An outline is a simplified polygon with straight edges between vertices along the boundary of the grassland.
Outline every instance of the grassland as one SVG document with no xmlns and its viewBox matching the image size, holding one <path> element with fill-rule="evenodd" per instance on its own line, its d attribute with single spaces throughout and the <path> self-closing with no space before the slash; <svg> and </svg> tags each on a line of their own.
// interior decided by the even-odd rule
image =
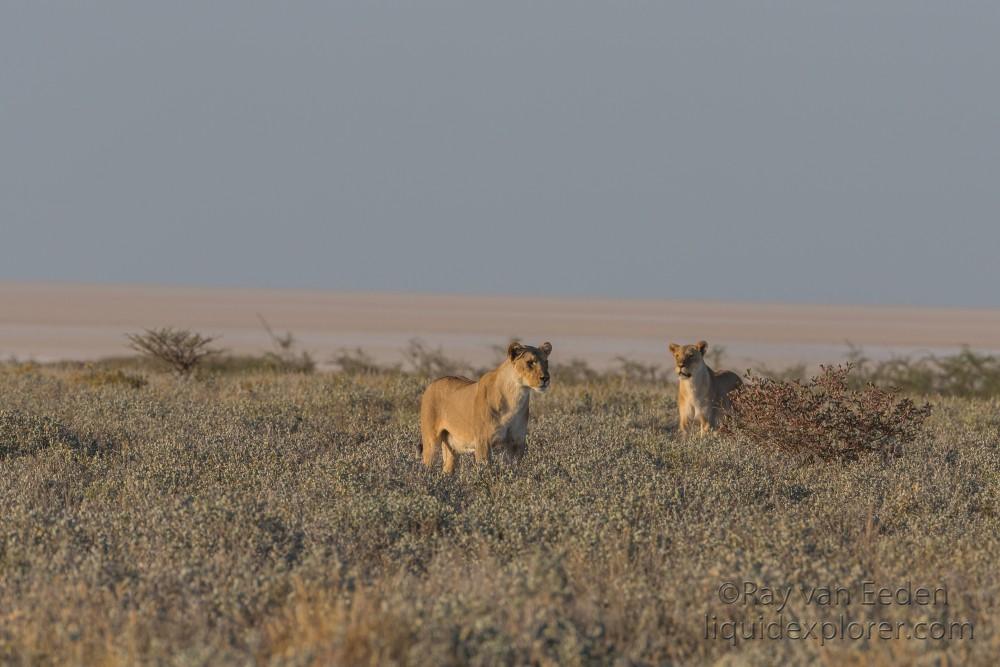
<svg viewBox="0 0 1000 667">
<path fill-rule="evenodd" d="M 805 464 L 726 435 L 684 441 L 677 438 L 673 385 L 584 375 L 569 383 L 555 373 L 553 391 L 533 403 L 528 456 L 516 469 L 502 463 L 480 469 L 464 458 L 452 478 L 422 467 L 415 452 L 418 397 L 426 378 L 398 372 L 368 375 L 276 373 L 261 369 L 181 381 L 161 373 L 11 365 L 0 373 L 0 661 L 11 664 L 277 664 L 564 665 L 993 664 L 1000 651 L 1000 576 L 1000 405 L 995 398 L 935 398 L 927 432 L 890 463 L 871 456 L 852 463 Z M 797 593 L 783 610 L 784 620 L 970 623 L 974 638 L 933 640 L 738 640 L 707 638 L 706 616 L 717 621 L 779 619 L 774 606 L 726 604 L 718 592 L 725 581 L 775 587 L 844 587 L 856 594 L 850 605 L 806 603 Z M 887 587 L 947 588 L 947 605 L 861 605 L 864 581 Z"/>
</svg>

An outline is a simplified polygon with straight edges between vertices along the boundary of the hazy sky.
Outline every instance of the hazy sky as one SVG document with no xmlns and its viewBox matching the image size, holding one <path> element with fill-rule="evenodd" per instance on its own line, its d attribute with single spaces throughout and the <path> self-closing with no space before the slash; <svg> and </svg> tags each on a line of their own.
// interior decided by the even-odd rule
<svg viewBox="0 0 1000 667">
<path fill-rule="evenodd" d="M 579 2 L 47 2 L 9 0 L 0 4 L 0 280 L 98 281 L 349 289 L 1000 306 L 1000 2 Z"/>
</svg>

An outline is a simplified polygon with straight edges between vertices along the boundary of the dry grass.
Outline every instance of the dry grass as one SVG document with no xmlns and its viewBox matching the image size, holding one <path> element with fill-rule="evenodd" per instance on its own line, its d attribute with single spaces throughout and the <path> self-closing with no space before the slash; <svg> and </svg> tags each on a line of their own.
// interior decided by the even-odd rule
<svg viewBox="0 0 1000 667">
<path fill-rule="evenodd" d="M 414 451 L 421 379 L 396 373 L 350 375 L 250 372 L 182 382 L 154 373 L 144 383 L 80 381 L 79 369 L 17 366 L 0 370 L 0 661 L 9 664 L 278 664 L 282 665 L 705 664 L 992 664 L 998 651 L 1000 528 L 1000 407 L 996 400 L 937 399 L 926 429 L 894 462 L 866 456 L 851 464 L 792 465 L 782 454 L 725 436 L 678 440 L 672 384 L 635 385 L 611 378 L 559 384 L 533 405 L 528 455 L 519 467 L 476 468 L 465 458 L 452 478 L 422 467 Z M 723 581 L 744 579 L 774 586 L 789 584 L 860 586 L 862 581 L 948 587 L 948 607 L 826 608 L 795 603 L 787 611 L 802 619 L 959 620 L 974 623 L 974 641 L 739 641 L 705 640 L 705 615 L 752 620 L 767 609 L 722 604 L 716 592 Z"/>
</svg>

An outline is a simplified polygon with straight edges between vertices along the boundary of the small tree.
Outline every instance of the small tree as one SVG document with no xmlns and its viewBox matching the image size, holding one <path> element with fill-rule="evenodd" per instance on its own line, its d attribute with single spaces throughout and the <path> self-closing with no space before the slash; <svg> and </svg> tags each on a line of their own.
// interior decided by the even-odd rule
<svg viewBox="0 0 1000 667">
<path fill-rule="evenodd" d="M 219 349 L 208 347 L 217 338 L 204 336 L 190 331 L 167 327 L 158 329 L 147 329 L 142 333 L 126 334 L 131 348 L 146 357 L 165 363 L 180 377 L 186 377 L 207 357 L 221 353 Z"/>
</svg>

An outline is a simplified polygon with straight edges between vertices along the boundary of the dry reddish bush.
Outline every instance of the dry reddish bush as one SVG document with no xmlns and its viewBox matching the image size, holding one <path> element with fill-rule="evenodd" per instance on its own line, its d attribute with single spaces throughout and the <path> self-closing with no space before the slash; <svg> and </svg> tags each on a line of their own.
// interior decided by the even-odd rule
<svg viewBox="0 0 1000 667">
<path fill-rule="evenodd" d="M 849 378 L 852 365 L 842 366 L 822 366 L 820 374 L 805 381 L 746 376 L 748 381 L 742 389 L 733 395 L 734 417 L 726 426 L 730 431 L 758 445 L 809 458 L 852 460 L 864 453 L 875 453 L 887 458 L 900 453 L 902 446 L 913 441 L 922 430 L 931 409 L 929 404 L 916 405 L 911 399 L 899 396 L 896 390 L 868 385 L 860 389 L 851 389 Z"/>
</svg>

